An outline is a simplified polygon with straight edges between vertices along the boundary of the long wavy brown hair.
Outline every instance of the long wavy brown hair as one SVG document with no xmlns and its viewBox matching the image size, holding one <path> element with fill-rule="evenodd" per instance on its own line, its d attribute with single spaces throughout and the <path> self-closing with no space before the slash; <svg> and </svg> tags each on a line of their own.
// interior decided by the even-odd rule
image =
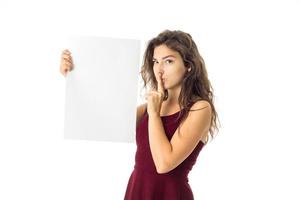
<svg viewBox="0 0 300 200">
<path fill-rule="evenodd" d="M 212 113 L 210 126 L 209 131 L 211 137 L 214 138 L 215 134 L 219 131 L 217 124 L 218 115 L 214 105 L 214 101 L 213 88 L 208 78 L 207 72 L 204 61 L 198 50 L 198 49 L 190 34 L 179 30 L 172 31 L 168 30 L 165 30 L 149 41 L 146 47 L 143 59 L 142 67 L 140 72 L 144 83 L 143 87 L 147 89 L 147 86 L 150 86 L 150 88 L 157 89 L 157 82 L 154 74 L 153 67 L 153 56 L 155 47 L 164 44 L 169 48 L 173 50 L 178 52 L 181 56 L 183 60 L 184 64 L 186 68 L 191 68 L 190 72 L 186 74 L 182 82 L 182 88 L 178 99 L 179 105 L 181 109 L 178 119 L 182 116 L 182 120 L 186 119 L 188 115 L 188 111 L 196 111 L 190 109 L 193 103 L 199 100 L 205 100 L 209 102 L 212 109 Z M 209 141 L 207 136 L 205 139 L 205 144 Z M 166 92 L 165 90 L 167 97 L 167 89 Z"/>
</svg>

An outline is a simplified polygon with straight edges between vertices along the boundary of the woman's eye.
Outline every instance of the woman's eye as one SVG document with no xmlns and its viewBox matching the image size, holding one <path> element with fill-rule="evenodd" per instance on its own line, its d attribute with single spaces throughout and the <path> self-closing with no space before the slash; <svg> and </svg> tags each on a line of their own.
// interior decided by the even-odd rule
<svg viewBox="0 0 300 200">
<path fill-rule="evenodd" d="M 166 60 L 165 62 L 169 64 L 173 62 L 172 60 Z M 157 64 L 158 62 L 154 60 L 153 59 L 153 63 Z"/>
</svg>

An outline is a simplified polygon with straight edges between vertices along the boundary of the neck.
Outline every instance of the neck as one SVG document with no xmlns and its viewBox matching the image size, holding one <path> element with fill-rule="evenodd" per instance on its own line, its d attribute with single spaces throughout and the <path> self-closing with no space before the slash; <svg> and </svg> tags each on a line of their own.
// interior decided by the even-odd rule
<svg viewBox="0 0 300 200">
<path fill-rule="evenodd" d="M 181 88 L 176 88 L 178 89 L 168 89 L 168 98 L 165 102 L 165 104 L 170 105 L 179 105 L 179 104 L 178 100 Z"/>
</svg>

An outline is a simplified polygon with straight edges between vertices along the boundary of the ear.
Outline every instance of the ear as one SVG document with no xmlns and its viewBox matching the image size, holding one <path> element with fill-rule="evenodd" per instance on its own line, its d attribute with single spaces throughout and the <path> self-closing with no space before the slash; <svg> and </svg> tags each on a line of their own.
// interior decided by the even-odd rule
<svg viewBox="0 0 300 200">
<path fill-rule="evenodd" d="M 186 71 L 184 76 L 186 77 L 191 70 L 191 67 L 189 67 Z"/>
</svg>

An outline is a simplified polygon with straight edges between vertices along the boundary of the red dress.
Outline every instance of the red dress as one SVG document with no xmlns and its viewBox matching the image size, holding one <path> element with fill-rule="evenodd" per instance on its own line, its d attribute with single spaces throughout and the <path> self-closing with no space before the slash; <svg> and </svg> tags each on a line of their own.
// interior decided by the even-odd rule
<svg viewBox="0 0 300 200">
<path fill-rule="evenodd" d="M 157 173 L 150 149 L 148 137 L 148 114 L 146 110 L 136 129 L 136 138 L 137 150 L 135 156 L 135 165 L 128 182 L 124 200 L 194 200 L 193 193 L 188 182 L 188 174 L 195 163 L 199 153 L 204 145 L 204 144 L 201 140 L 191 154 L 179 165 L 174 169 L 167 173 L 161 174 Z M 161 117 L 167 137 L 170 141 L 179 124 L 182 115 L 179 117 L 179 111 L 171 115 Z M 177 120 L 178 115 L 179 119 Z"/>
</svg>

